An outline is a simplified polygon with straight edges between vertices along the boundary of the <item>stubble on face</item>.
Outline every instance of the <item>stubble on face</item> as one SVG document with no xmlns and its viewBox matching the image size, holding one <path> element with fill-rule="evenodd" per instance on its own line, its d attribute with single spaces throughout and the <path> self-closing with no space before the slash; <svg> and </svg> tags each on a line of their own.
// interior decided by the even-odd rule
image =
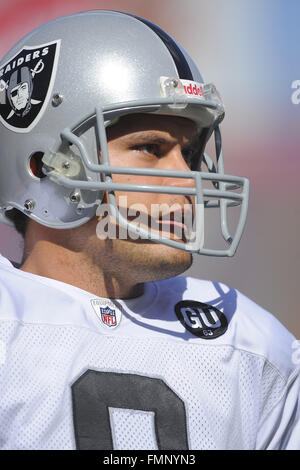
<svg viewBox="0 0 300 470">
<path fill-rule="evenodd" d="M 123 276 L 129 278 L 133 276 L 140 282 L 146 282 L 174 277 L 186 271 L 192 264 L 192 254 L 188 252 L 166 246 L 160 243 L 153 242 L 139 243 L 138 241 L 122 240 L 107 240 L 105 249 L 109 260 L 110 265 L 114 264 Z"/>
</svg>

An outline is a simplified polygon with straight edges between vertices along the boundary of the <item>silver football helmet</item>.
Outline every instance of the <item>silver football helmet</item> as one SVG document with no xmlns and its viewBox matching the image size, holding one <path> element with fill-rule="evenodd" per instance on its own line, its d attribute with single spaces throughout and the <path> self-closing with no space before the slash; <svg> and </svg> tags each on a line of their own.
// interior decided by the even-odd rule
<svg viewBox="0 0 300 470">
<path fill-rule="evenodd" d="M 40 224 L 57 229 L 73 228 L 85 223 L 95 216 L 105 191 L 120 225 L 140 235 L 176 248 L 207 255 L 232 256 L 237 248 L 245 224 L 248 200 L 248 179 L 224 174 L 221 138 L 219 125 L 224 116 L 223 104 L 215 87 L 211 84 L 205 84 L 195 64 L 181 46 L 155 25 L 144 19 L 121 12 L 99 10 L 80 13 L 60 18 L 45 24 L 31 32 L 15 45 L 0 63 L 0 221 L 11 225 L 11 221 L 4 215 L 6 210 L 16 208 Z M 107 148 L 106 128 L 128 113 L 150 113 L 185 117 L 194 121 L 199 129 L 199 151 L 191 171 L 181 171 L 112 166 Z M 131 222 L 119 212 L 115 194 L 117 190 L 177 194 L 195 197 L 195 238 L 184 243 L 155 235 Z M 112 174 L 147 175 L 194 179 L 194 188 L 113 183 Z M 220 229 L 227 246 L 217 250 L 205 246 L 203 235 L 203 214 L 211 208 L 218 208 L 220 215 Z M 234 233 L 230 234 L 227 213 L 231 206 L 240 206 L 239 219 Z M 215 161 L 204 152 L 206 143 L 213 134 L 215 139 Z"/>
</svg>

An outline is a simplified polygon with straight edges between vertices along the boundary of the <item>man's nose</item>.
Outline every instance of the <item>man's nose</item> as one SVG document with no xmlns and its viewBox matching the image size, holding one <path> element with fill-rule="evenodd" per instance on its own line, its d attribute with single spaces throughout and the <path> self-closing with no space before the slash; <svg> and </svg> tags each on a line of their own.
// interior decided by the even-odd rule
<svg viewBox="0 0 300 470">
<path fill-rule="evenodd" d="M 183 171 L 187 172 L 191 170 L 183 156 L 182 151 L 179 145 L 172 149 L 169 153 L 163 160 L 161 168 L 165 169 Z M 195 187 L 195 179 L 187 177 L 183 178 L 169 177 L 164 177 L 162 184 L 168 186 L 191 187 Z"/>
</svg>

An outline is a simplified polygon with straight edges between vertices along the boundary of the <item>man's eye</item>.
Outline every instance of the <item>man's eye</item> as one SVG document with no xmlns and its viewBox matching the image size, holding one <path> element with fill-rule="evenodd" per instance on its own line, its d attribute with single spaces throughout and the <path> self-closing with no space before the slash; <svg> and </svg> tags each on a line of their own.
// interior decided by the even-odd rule
<svg viewBox="0 0 300 470">
<path fill-rule="evenodd" d="M 140 145 L 137 145 L 133 147 L 133 150 L 136 150 L 149 155 L 153 155 L 157 157 L 160 156 L 160 150 L 158 145 L 154 144 L 144 144 Z"/>
</svg>

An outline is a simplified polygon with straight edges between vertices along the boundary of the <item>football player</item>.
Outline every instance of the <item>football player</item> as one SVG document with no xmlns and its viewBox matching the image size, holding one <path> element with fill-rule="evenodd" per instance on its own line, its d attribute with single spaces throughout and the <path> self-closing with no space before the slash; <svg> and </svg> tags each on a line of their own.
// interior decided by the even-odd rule
<svg viewBox="0 0 300 470">
<path fill-rule="evenodd" d="M 142 18 L 114 11 L 89 11 L 60 18 L 41 26 L 22 39 L 1 61 L 0 140 L 0 192 L 1 222 L 15 225 L 25 238 L 24 256 L 20 266 L 15 266 L 7 259 L 0 257 L 0 448 L 7 449 L 292 449 L 300 447 L 299 422 L 299 368 L 293 359 L 294 338 L 274 317 L 233 288 L 217 283 L 180 276 L 192 263 L 192 255 L 233 256 L 245 225 L 248 197 L 248 179 L 224 173 L 220 127 L 224 114 L 222 101 L 215 87 L 205 83 L 195 64 L 183 48 L 157 26 Z M 35 103 L 26 114 L 14 113 L 7 84 L 25 66 L 32 71 L 37 69 L 42 56 L 43 65 L 35 76 L 31 99 Z M 220 222 L 220 246 L 211 246 L 203 235 L 208 213 L 217 212 Z M 215 142 L 215 155 L 208 156 L 204 148 L 211 137 Z M 239 211 L 235 231 L 231 227 L 230 211 Z"/>
</svg>

